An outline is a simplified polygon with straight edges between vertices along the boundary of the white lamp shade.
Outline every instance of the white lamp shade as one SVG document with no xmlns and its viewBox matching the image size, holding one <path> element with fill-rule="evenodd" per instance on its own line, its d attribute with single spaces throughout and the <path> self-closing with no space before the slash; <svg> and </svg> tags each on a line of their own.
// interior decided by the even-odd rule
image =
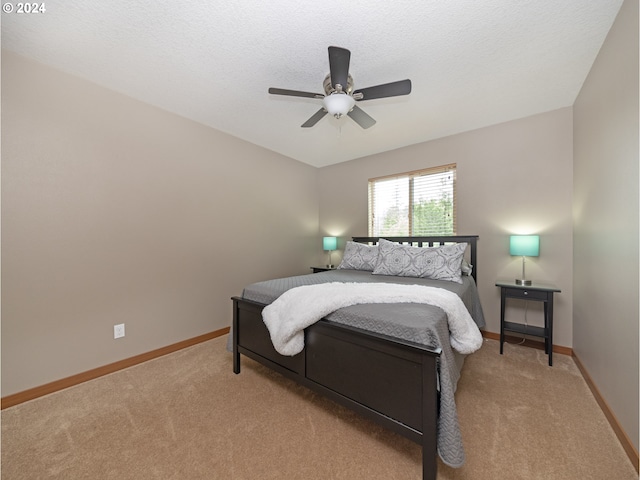
<svg viewBox="0 0 640 480">
<path fill-rule="evenodd" d="M 324 107 L 328 113 L 338 118 L 346 114 L 353 108 L 355 101 L 352 96 L 344 93 L 333 93 L 333 94 L 325 96 L 323 100 Z"/>
</svg>

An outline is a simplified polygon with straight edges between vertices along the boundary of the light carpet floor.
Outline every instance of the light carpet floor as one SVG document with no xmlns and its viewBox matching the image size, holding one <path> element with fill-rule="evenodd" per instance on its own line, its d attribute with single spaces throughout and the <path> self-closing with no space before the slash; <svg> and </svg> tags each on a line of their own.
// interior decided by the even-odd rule
<svg viewBox="0 0 640 480">
<path fill-rule="evenodd" d="M 342 479 L 421 479 L 421 447 L 383 428 L 243 357 L 241 375 L 233 375 L 231 354 L 225 350 L 226 337 L 221 337 L 140 365 L 2 411 L 2 480 L 43 479 L 230 479 L 234 480 L 303 479 L 337 480 Z M 461 469 L 452 469 L 439 462 L 439 479 L 489 480 L 502 479 L 615 480 L 637 479 L 637 475 L 570 356 L 554 355 L 554 366 L 549 368 L 543 351 L 507 344 L 501 357 L 497 341 L 486 340 L 482 348 L 466 360 L 456 396 L 467 461 Z"/>
</svg>

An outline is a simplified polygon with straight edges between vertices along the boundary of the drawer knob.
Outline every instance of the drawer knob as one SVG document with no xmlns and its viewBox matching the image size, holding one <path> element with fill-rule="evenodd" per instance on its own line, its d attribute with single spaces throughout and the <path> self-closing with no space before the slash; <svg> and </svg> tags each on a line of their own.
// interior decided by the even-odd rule
<svg viewBox="0 0 640 480">
<path fill-rule="evenodd" d="M 528 295 L 529 292 L 528 291 L 524 291 L 524 295 Z"/>
</svg>

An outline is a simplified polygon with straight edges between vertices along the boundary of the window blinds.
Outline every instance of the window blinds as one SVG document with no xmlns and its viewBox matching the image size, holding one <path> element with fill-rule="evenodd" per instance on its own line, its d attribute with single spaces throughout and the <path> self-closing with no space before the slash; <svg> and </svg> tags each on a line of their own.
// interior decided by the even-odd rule
<svg viewBox="0 0 640 480">
<path fill-rule="evenodd" d="M 456 231 L 456 164 L 442 166 L 369 180 L 369 236 L 416 236 L 439 235 L 454 235 Z"/>
</svg>

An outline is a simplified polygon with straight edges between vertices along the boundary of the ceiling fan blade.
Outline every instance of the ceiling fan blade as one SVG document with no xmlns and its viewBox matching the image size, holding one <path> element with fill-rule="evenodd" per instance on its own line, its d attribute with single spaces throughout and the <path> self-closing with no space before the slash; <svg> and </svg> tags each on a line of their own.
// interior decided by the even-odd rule
<svg viewBox="0 0 640 480">
<path fill-rule="evenodd" d="M 327 111 L 323 108 L 319 110 L 303 124 L 302 123 L 301 127 L 306 128 L 314 126 L 315 124 L 327 114 Z"/>
<path fill-rule="evenodd" d="M 365 100 L 398 96 L 407 95 L 411 92 L 411 80 L 405 80 L 388 83 L 357 90 L 353 92 L 354 98 L 356 98 L 360 93 L 363 97 L 359 99 L 360 101 Z"/>
<path fill-rule="evenodd" d="M 322 94 L 292 90 L 276 88 L 269 88 L 268 92 L 271 94 L 291 96 L 313 98 L 317 98 L 321 99 L 325 96 Z"/>
<path fill-rule="evenodd" d="M 347 115 L 357 123 L 364 129 L 370 128 L 372 126 L 377 122 L 370 116 L 357 106 L 354 106 L 352 110 Z"/>
<path fill-rule="evenodd" d="M 350 51 L 340 47 L 328 46 L 331 81 L 332 86 L 337 90 L 337 85 L 341 85 L 342 91 L 346 91 L 348 79 L 350 58 Z"/>
</svg>

